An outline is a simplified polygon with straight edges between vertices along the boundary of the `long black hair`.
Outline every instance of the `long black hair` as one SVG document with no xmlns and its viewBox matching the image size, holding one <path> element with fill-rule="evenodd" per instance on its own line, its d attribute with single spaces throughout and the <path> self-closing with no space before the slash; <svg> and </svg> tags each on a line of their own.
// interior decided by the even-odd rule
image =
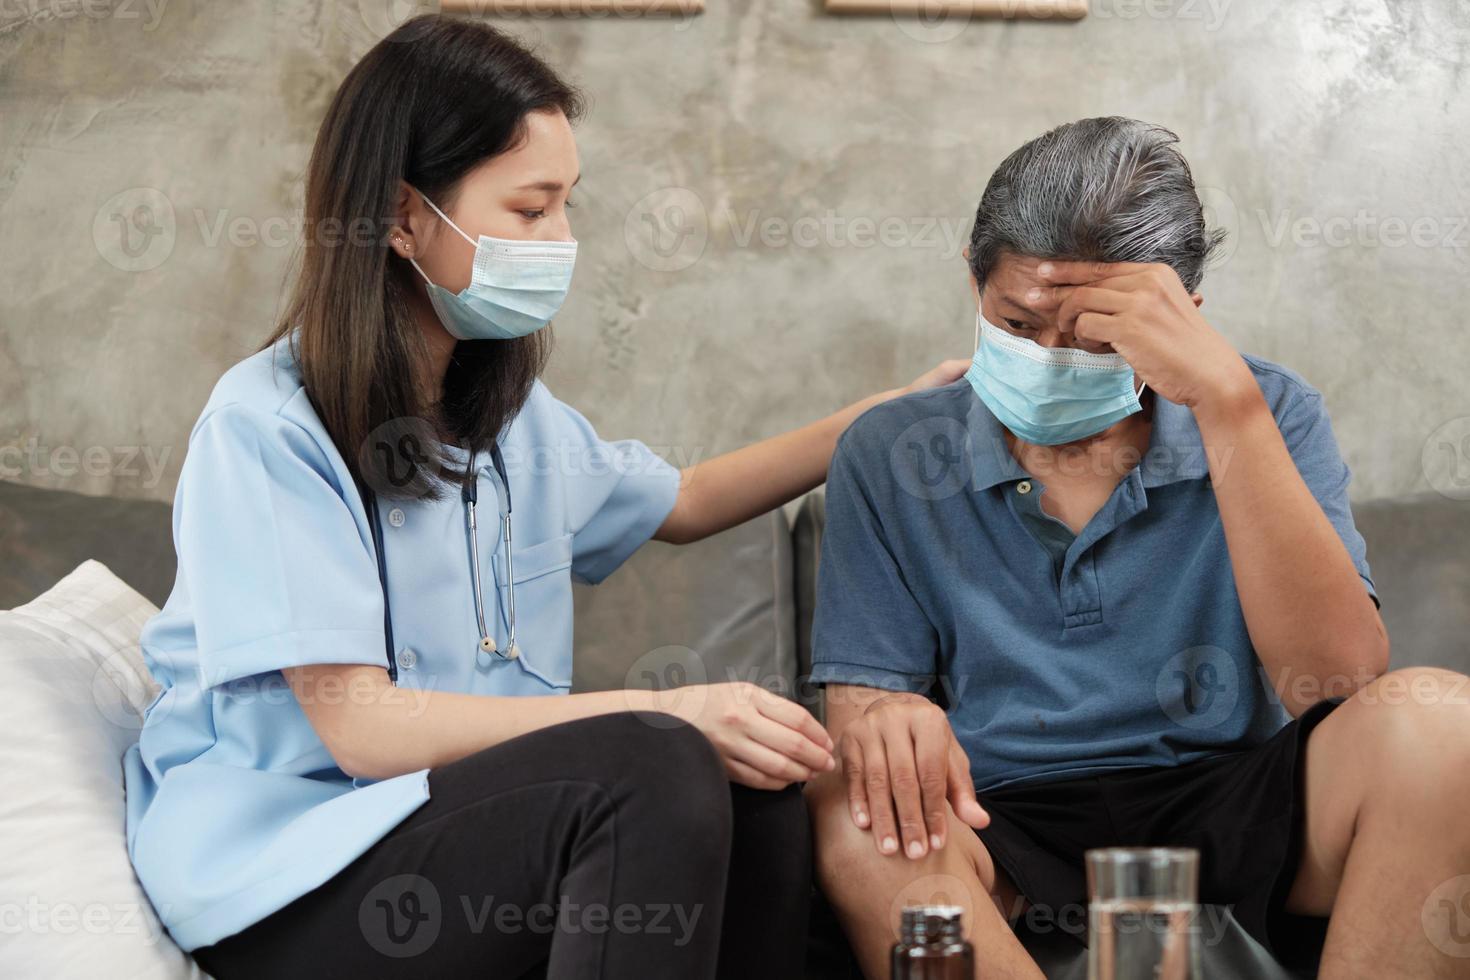
<svg viewBox="0 0 1470 980">
<path fill-rule="evenodd" d="M 290 335 L 304 385 L 323 424 L 355 476 L 387 497 L 437 497 L 452 463 L 435 438 L 420 446 L 427 462 L 387 481 L 366 469 L 377 441 L 422 430 L 473 453 L 487 448 L 524 403 L 551 350 L 549 329 L 516 339 L 458 342 L 437 403 L 423 385 L 430 359 L 427 342 L 411 315 L 408 290 L 422 288 L 391 250 L 386 238 L 403 180 L 450 211 L 461 179 L 483 161 L 514 148 L 524 137 L 524 121 L 529 112 L 559 110 L 574 120 L 584 104 L 576 90 L 519 42 L 483 23 L 425 14 L 405 22 L 376 45 L 353 67 L 337 90 L 317 135 L 306 179 L 304 256 L 289 302 L 265 348 Z"/>
</svg>

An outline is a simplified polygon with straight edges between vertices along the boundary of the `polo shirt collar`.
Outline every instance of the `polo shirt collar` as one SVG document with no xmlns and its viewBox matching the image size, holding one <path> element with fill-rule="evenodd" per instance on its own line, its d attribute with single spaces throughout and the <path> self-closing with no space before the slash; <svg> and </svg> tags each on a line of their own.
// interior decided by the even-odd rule
<svg viewBox="0 0 1470 980">
<path fill-rule="evenodd" d="M 968 452 L 971 468 L 971 487 L 978 492 L 1005 483 L 1026 479 L 1029 475 L 1011 454 L 1006 441 L 1006 430 L 972 390 L 966 421 L 966 430 L 969 440 Z"/>
<path fill-rule="evenodd" d="M 1153 399 L 1153 420 L 1149 448 L 1138 466 L 1130 475 L 1141 479 L 1143 487 L 1150 488 L 1208 476 L 1208 459 L 1192 410 L 1155 395 Z M 1006 441 L 1006 430 L 977 396 L 972 393 L 971 406 L 966 420 L 973 489 L 978 492 L 1005 483 L 1026 479 L 1029 475 L 1010 453 Z"/>
</svg>

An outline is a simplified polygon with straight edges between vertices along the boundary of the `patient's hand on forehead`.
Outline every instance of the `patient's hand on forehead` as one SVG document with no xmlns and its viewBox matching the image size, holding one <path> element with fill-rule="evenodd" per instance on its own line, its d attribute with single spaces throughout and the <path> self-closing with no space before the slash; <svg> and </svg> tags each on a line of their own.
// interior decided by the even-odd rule
<svg viewBox="0 0 1470 980">
<path fill-rule="evenodd" d="M 1004 252 L 993 263 L 982 290 L 974 286 L 982 316 L 999 329 L 1049 348 L 1072 348 L 1093 353 L 1122 355 L 1138 378 L 1168 400 L 1194 408 L 1231 399 L 1254 388 L 1247 369 L 1234 348 L 1199 312 L 1203 297 L 1188 290 L 1176 269 L 1164 263 L 1111 262 L 1028 257 Z"/>
<path fill-rule="evenodd" d="M 1060 302 L 1052 298 L 1052 294 L 1034 292 L 1053 285 L 1052 281 L 1038 273 L 1038 267 L 1049 261 L 1054 263 L 1063 261 L 1004 253 L 996 263 L 978 297 L 981 313 L 988 322 L 1008 332 L 1031 340 L 1044 347 L 1071 347 L 1095 353 L 1111 353 L 1113 348 L 1061 331 Z"/>
</svg>

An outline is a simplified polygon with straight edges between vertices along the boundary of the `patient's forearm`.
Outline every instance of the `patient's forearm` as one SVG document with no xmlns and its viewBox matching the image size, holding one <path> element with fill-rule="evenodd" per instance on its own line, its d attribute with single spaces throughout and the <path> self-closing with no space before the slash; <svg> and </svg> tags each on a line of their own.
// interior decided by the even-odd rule
<svg viewBox="0 0 1470 980">
<path fill-rule="evenodd" d="M 815 423 L 684 468 L 676 506 L 654 536 L 659 540 L 674 543 L 689 543 L 737 525 L 778 507 L 823 483 L 838 437 L 859 414 L 897 392 L 886 392 L 860 401 Z"/>
<path fill-rule="evenodd" d="M 446 764 L 526 733 L 570 721 L 628 710 L 658 710 L 656 692 L 632 690 L 527 697 L 474 695 L 400 687 L 390 683 L 385 669 L 363 665 L 319 665 L 284 669 L 283 673 L 304 711 L 340 768 L 350 776 L 380 779 Z"/>
<path fill-rule="evenodd" d="M 1300 475 L 1267 404 L 1254 387 L 1229 403 L 1195 412 L 1211 465 L 1211 474 L 1238 593 L 1250 638 L 1271 682 L 1293 716 L 1325 696 L 1344 695 L 1388 669 L 1388 640 L 1382 622 L 1342 541 Z"/>
</svg>

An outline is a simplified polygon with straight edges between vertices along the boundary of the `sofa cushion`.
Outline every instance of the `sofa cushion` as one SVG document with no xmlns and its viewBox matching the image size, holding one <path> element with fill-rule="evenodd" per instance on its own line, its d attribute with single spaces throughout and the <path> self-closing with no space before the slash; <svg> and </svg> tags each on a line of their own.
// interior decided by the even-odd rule
<svg viewBox="0 0 1470 980">
<path fill-rule="evenodd" d="M 1355 520 L 1368 545 L 1368 559 L 1382 605 L 1381 611 L 1392 645 L 1392 667 L 1439 666 L 1470 674 L 1470 501 L 1455 500 L 1432 493 L 1376 500 L 1354 507 Z"/>
<path fill-rule="evenodd" d="M 144 709 L 157 691 L 138 650 L 139 633 L 156 608 L 97 562 L 88 560 L 31 603 L 0 614 L 0 671 L 6 679 L 5 736 L 0 743 L 0 902 L 22 919 L 0 942 L 0 977 L 128 977 L 141 980 L 199 977 L 196 967 L 167 937 L 133 874 L 125 843 L 125 806 L 121 755 L 136 740 Z"/>
<path fill-rule="evenodd" d="M 159 502 L 88 496 L 67 491 L 38 488 L 0 481 L 0 609 L 7 609 L 33 599 L 88 558 L 102 562 L 154 604 L 162 605 L 174 583 L 175 561 L 169 505 Z"/>
<path fill-rule="evenodd" d="M 803 498 L 792 523 L 792 537 L 794 566 L 793 587 L 797 633 L 796 643 L 799 699 L 825 723 L 825 715 L 820 685 L 810 683 L 812 667 L 812 631 L 816 602 L 816 570 L 821 550 L 825 516 L 825 499 L 822 492 L 814 492 Z"/>
<path fill-rule="evenodd" d="M 662 689 L 707 681 L 746 680 L 791 696 L 797 671 L 790 530 L 783 512 L 776 511 L 694 544 L 675 547 L 657 542 L 647 544 L 610 578 L 598 586 L 577 586 L 575 592 L 574 691 L 633 688 Z"/>
</svg>

